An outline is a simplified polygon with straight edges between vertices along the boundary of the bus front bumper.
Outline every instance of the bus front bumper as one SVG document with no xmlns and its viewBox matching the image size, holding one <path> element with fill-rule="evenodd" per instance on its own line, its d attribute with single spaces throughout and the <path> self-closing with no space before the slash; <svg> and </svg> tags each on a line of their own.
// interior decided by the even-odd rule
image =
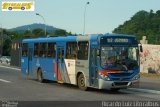
<svg viewBox="0 0 160 107">
<path fill-rule="evenodd" d="M 99 89 L 109 89 L 120 88 L 120 89 L 132 87 L 139 87 L 139 80 L 129 81 L 106 81 L 102 79 L 99 79 L 98 81 L 99 85 Z"/>
</svg>

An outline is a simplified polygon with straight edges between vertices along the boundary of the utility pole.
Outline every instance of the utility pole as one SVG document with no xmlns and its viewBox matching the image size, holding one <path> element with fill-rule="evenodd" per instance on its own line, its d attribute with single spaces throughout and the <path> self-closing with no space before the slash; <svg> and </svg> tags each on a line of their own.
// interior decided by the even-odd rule
<svg viewBox="0 0 160 107">
<path fill-rule="evenodd" d="M 35 14 L 38 16 L 39 16 L 43 19 L 45 27 L 44 28 L 45 32 L 45 36 L 47 36 L 46 33 L 47 33 L 46 30 L 46 22 L 44 18 L 41 14 L 37 13 Z"/>
<path fill-rule="evenodd" d="M 86 20 L 85 22 L 86 16 L 86 12 L 87 4 L 88 6 L 90 2 L 88 2 L 85 4 L 84 13 L 84 20 L 83 33 L 83 37 L 85 34 L 85 24 Z"/>
</svg>

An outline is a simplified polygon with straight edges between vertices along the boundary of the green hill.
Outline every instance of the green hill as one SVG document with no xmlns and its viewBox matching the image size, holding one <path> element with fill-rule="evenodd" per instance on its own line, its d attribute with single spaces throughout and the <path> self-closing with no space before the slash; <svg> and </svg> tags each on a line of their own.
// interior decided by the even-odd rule
<svg viewBox="0 0 160 107">
<path fill-rule="evenodd" d="M 123 25 L 119 25 L 118 27 L 113 30 L 113 33 L 116 33 L 129 34 L 137 36 L 137 37 L 139 40 L 143 37 L 141 36 L 147 36 L 148 42 L 151 44 L 160 44 L 160 10 L 159 10 L 155 12 L 152 11 L 154 10 L 150 10 L 150 12 L 148 12 L 143 10 L 138 12 L 132 17 L 131 18 L 131 19 L 125 22 L 124 23 Z"/>
<path fill-rule="evenodd" d="M 30 24 L 17 27 L 16 28 L 8 29 L 10 31 L 16 31 L 21 34 L 22 34 L 27 30 L 41 29 L 44 30 L 45 25 L 46 27 L 47 32 L 51 33 L 49 34 L 54 34 L 55 30 L 56 30 L 60 29 L 49 25 L 48 25 L 37 23 L 32 23 L 34 24 Z"/>
</svg>

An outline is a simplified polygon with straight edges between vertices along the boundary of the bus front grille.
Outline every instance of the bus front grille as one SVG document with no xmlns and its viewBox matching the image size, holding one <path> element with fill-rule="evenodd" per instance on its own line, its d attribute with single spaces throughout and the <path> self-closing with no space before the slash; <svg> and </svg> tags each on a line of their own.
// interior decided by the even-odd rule
<svg viewBox="0 0 160 107">
<path fill-rule="evenodd" d="M 133 74 L 131 73 L 114 73 L 109 75 L 117 77 L 120 76 L 131 76 Z"/>
<path fill-rule="evenodd" d="M 127 85 L 129 83 L 127 82 L 114 82 L 115 87 L 116 86 L 120 86 Z"/>
<path fill-rule="evenodd" d="M 112 78 L 112 80 L 117 81 L 129 81 L 131 79 L 129 78 Z"/>
</svg>

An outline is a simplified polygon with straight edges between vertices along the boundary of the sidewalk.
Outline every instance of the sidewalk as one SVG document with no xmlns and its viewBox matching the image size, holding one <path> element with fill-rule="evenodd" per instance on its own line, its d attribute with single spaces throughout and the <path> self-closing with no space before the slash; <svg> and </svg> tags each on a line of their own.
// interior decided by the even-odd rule
<svg viewBox="0 0 160 107">
<path fill-rule="evenodd" d="M 22 69 L 20 67 L 14 66 L 9 65 L 11 64 L 4 63 L 0 63 L 0 66 L 4 66 L 13 68 Z"/>
<path fill-rule="evenodd" d="M 160 78 L 156 77 L 157 78 L 153 77 L 147 77 L 141 76 L 140 81 L 142 82 L 155 83 L 159 83 L 160 85 Z"/>
<path fill-rule="evenodd" d="M 160 74 L 156 74 L 148 73 L 150 74 L 146 73 L 140 73 L 141 79 L 142 82 L 146 82 L 153 83 L 151 82 L 156 83 L 160 83 Z"/>
<path fill-rule="evenodd" d="M 156 78 L 146 77 L 141 76 L 140 81 L 140 87 L 138 88 L 149 89 L 156 90 L 160 91 L 160 78 Z"/>
</svg>

